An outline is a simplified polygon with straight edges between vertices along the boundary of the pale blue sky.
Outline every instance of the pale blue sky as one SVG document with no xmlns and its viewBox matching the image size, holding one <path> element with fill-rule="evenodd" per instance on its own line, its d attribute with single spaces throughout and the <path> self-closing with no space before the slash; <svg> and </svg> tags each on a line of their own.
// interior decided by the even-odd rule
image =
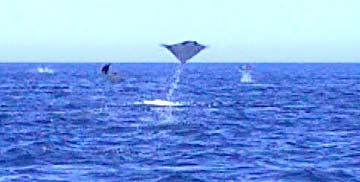
<svg viewBox="0 0 360 182">
<path fill-rule="evenodd" d="M 211 47 L 202 52 L 191 61 L 196 62 L 313 62 L 355 62 L 360 61 L 360 0 L 0 0 L 0 62 L 7 62 L 13 61 L 48 62 L 176 62 L 174 58 L 163 48 L 158 45 L 164 43 L 175 43 L 185 40 L 195 40 Z"/>
</svg>

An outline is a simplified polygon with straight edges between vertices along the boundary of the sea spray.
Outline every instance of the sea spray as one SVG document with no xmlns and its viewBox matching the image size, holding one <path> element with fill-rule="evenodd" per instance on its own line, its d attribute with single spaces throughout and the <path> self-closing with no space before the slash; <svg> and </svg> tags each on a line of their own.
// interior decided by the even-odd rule
<svg viewBox="0 0 360 182">
<path fill-rule="evenodd" d="M 176 71 L 172 78 L 172 83 L 168 92 L 166 96 L 166 100 L 169 101 L 173 100 L 172 99 L 173 94 L 176 89 L 177 89 L 179 81 L 180 81 L 180 76 L 184 67 L 183 65 L 185 64 L 180 64 L 180 66 L 178 66 Z"/>
<path fill-rule="evenodd" d="M 242 73 L 241 82 L 244 83 L 252 83 L 253 82 L 252 77 L 250 72 L 243 71 Z"/>
<path fill-rule="evenodd" d="M 172 80 L 170 87 L 166 96 L 166 101 L 170 101 L 171 102 L 173 98 L 173 94 L 176 89 L 177 89 L 181 74 L 184 67 L 184 64 L 180 64 L 177 68 L 176 71 L 171 80 Z M 165 108 L 165 112 L 163 116 L 167 119 L 164 119 L 168 121 L 172 119 L 172 114 L 173 110 L 172 105 L 169 105 L 169 106 Z"/>
<path fill-rule="evenodd" d="M 241 82 L 244 83 L 249 83 L 253 82 L 251 73 L 252 71 L 252 67 L 249 65 L 243 65 L 239 71 L 240 72 L 242 73 Z"/>
</svg>

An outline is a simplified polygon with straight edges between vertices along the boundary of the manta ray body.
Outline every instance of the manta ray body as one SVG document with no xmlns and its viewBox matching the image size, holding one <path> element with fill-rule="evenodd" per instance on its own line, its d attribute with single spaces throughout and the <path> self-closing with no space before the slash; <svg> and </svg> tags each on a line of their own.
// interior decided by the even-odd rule
<svg viewBox="0 0 360 182">
<path fill-rule="evenodd" d="M 169 50 L 182 64 L 186 63 L 188 60 L 192 58 L 200 52 L 206 48 L 206 46 L 198 43 L 199 42 L 193 41 L 183 41 L 185 42 L 174 44 L 169 45 L 165 44 L 162 44 L 162 46 Z"/>
</svg>

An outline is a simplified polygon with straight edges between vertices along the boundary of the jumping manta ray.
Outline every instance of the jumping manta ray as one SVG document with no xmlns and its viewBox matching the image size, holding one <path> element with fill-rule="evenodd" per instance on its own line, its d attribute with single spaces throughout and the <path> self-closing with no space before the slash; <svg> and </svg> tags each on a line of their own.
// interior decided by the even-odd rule
<svg viewBox="0 0 360 182">
<path fill-rule="evenodd" d="M 107 63 L 109 64 L 104 64 L 106 65 L 102 66 L 101 71 L 103 75 L 107 76 L 108 79 L 113 83 L 117 83 L 123 81 L 124 81 L 124 77 L 123 79 L 117 72 L 111 72 L 110 69 L 111 63 Z"/>
<path fill-rule="evenodd" d="M 162 46 L 169 50 L 182 64 L 186 63 L 187 61 L 196 55 L 201 51 L 207 47 L 205 46 L 200 44 L 195 41 L 183 41 L 185 42 L 170 45 L 162 44 Z"/>
<path fill-rule="evenodd" d="M 106 64 L 102 67 L 101 72 L 104 74 L 108 74 L 111 63 L 107 63 L 109 64 Z"/>
</svg>

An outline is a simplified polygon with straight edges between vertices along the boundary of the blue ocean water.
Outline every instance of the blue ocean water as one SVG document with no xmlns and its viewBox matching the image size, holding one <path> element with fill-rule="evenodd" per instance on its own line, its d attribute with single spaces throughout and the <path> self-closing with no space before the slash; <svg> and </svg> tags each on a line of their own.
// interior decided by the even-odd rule
<svg viewBox="0 0 360 182">
<path fill-rule="evenodd" d="M 0 64 L 0 181 L 47 181 L 51 182 L 80 181 L 145 181 L 154 182 L 189 181 L 281 182 L 360 182 L 360 64 L 253 64 L 252 83 L 241 83 L 240 64 L 188 64 L 180 71 L 177 85 L 174 76 L 179 68 L 179 64 L 114 64 L 112 68 L 126 78 L 124 82 L 115 84 L 99 73 L 101 64 Z M 173 107 L 146 103 L 165 99 L 169 96 L 169 89 L 174 89 L 170 99 Z M 48 70 L 41 69 L 44 65 Z"/>
</svg>

